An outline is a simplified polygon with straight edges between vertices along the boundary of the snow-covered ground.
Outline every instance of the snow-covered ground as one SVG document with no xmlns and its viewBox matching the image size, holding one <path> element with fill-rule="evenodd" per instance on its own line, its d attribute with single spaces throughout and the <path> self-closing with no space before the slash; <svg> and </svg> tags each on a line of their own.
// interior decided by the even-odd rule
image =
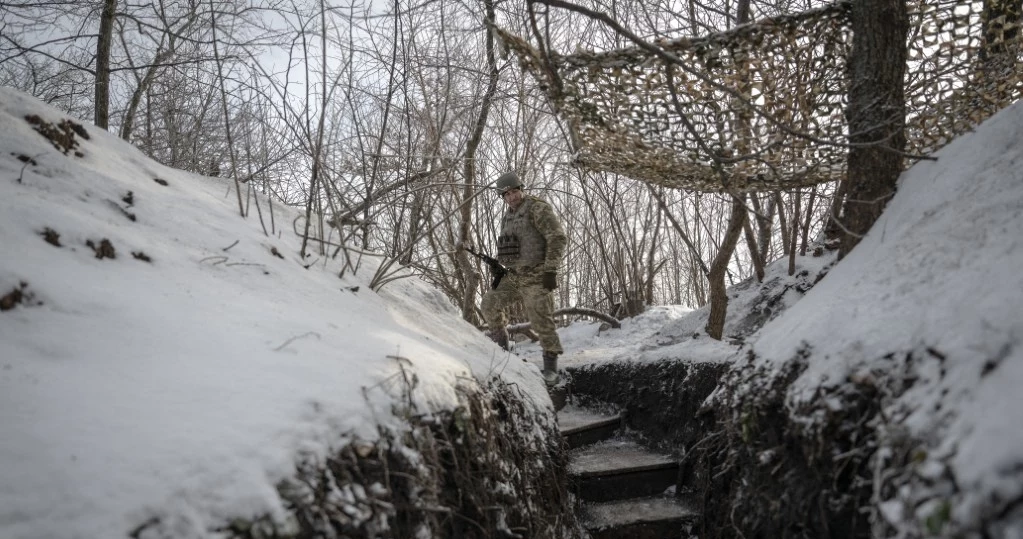
<svg viewBox="0 0 1023 539">
<path fill-rule="evenodd" d="M 25 284 L 21 302 L 0 318 L 0 538 L 87 538 L 119 536 L 156 517 L 178 537 L 200 536 L 231 518 L 283 511 L 273 485 L 293 472 L 296 458 L 305 451 L 321 455 L 355 437 L 375 438 L 377 423 L 397 425 L 390 406 L 403 392 L 400 367 L 415 371 L 420 406 L 440 408 L 456 404 L 454 386 L 465 377 L 485 378 L 496 373 L 517 384 L 539 410 L 551 406 L 539 375 L 537 345 L 522 343 L 513 354 L 502 353 L 460 317 L 443 296 L 412 278 L 393 282 L 377 293 L 367 287 L 377 263 L 371 257 L 339 279 L 340 261 L 320 258 L 308 271 L 297 255 L 299 242 L 290 229 L 295 213 L 275 206 L 275 232 L 267 236 L 254 209 L 243 220 L 230 182 L 175 171 L 152 162 L 130 146 L 90 126 L 79 157 L 56 150 L 23 119 L 31 113 L 56 124 L 65 116 L 22 94 L 0 88 L 0 298 Z M 707 313 L 660 305 L 612 330 L 600 331 L 598 323 L 580 322 L 560 331 L 566 350 L 562 367 L 602 361 L 652 361 L 669 358 L 727 362 L 751 348 L 766 369 L 788 362 L 800 348 L 811 351 L 810 364 L 789 397 L 808 398 L 816 386 L 898 368 L 917 377 L 917 384 L 887 405 L 915 435 L 930 444 L 925 464 L 950 472 L 966 494 L 955 499 L 955 517 L 967 523 L 991 497 L 1018 498 L 1023 487 L 1023 429 L 1018 427 L 1023 383 L 1023 246 L 1023 106 L 1018 104 L 939 152 L 937 162 L 920 162 L 903 177 L 899 193 L 867 238 L 801 300 L 805 277 L 785 275 L 782 263 L 772 267 L 766 281 L 789 290 L 767 315 L 757 287 L 733 288 L 726 334 L 734 343 L 712 341 L 701 331 Z M 799 262 L 812 278 L 832 259 L 806 257 Z M 116 249 L 116 258 L 97 258 L 88 241 L 99 247 L 104 238 Z M 775 319 L 753 334 L 744 330 L 751 314 Z M 43 241 L 46 228 L 59 234 L 60 248 Z M 269 228 L 269 209 L 261 198 L 264 224 Z"/>
<path fill-rule="evenodd" d="M 885 505 L 889 520 L 923 519 L 938 506 L 947 506 L 952 521 L 967 531 L 992 507 L 1016 507 L 1014 528 L 1001 532 L 1007 537 L 1023 537 L 1023 419 L 1023 140 L 1023 103 L 1018 102 L 936 153 L 937 161 L 920 161 L 901 177 L 898 193 L 861 243 L 800 301 L 756 336 L 753 349 L 766 365 L 778 365 L 791 359 L 801 347 L 811 353 L 807 369 L 788 392 L 793 403 L 813 398 L 816 389 L 853 379 L 882 386 L 912 386 L 902 393 L 886 395 L 884 415 L 922 443 L 918 466 L 919 492 L 904 491 Z M 952 484 L 960 493 L 953 495 L 944 489 Z"/>
<path fill-rule="evenodd" d="M 0 315 L 0 537 L 5 539 L 116 538 L 155 518 L 176 537 L 199 536 L 231 519 L 283 511 L 274 484 L 292 475 L 299 454 L 321 455 L 355 437 L 376 439 L 378 423 L 399 428 L 390 407 L 404 390 L 399 364 L 415 373 L 420 410 L 457 405 L 454 387 L 465 376 L 483 379 L 498 373 L 532 397 L 538 409 L 551 406 L 537 366 L 508 356 L 461 318 L 444 296 L 413 278 L 391 282 L 378 294 L 368 286 L 378 262 L 364 258 L 358 273 L 338 277 L 342 261 L 316 257 L 302 262 L 292 224 L 296 212 L 276 205 L 273 210 L 277 233 L 265 235 L 254 205 L 248 218 L 241 218 L 231 182 L 200 177 L 161 166 L 112 136 L 85 123 L 90 138 L 64 156 L 24 119 L 30 114 L 57 125 L 66 116 L 25 95 L 0 87 L 0 298 L 22 288 L 22 301 Z M 99 247 L 105 238 L 113 246 L 115 258 L 98 258 L 88 241 Z M 43 240 L 47 228 L 59 235 L 55 246 Z M 270 208 L 261 200 L 264 224 L 270 229 Z"/>
</svg>

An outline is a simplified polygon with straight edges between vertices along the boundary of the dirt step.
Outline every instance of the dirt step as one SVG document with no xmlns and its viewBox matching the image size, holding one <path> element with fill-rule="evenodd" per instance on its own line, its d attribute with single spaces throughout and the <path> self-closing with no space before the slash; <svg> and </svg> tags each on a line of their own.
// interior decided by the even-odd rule
<svg viewBox="0 0 1023 539">
<path fill-rule="evenodd" d="M 557 419 L 562 436 L 570 448 L 575 448 L 609 439 L 615 435 L 622 425 L 622 416 L 618 414 L 603 414 L 575 406 L 569 405 L 558 412 Z"/>
<path fill-rule="evenodd" d="M 585 503 L 579 510 L 579 519 L 593 539 L 661 539 L 669 537 L 681 537 L 685 528 L 695 524 L 699 516 L 697 512 L 687 506 L 677 497 L 658 497 L 639 498 L 601 503 Z"/>
<path fill-rule="evenodd" d="M 630 440 L 608 440 L 574 450 L 570 453 L 568 471 L 576 494 L 582 500 L 599 502 L 656 495 L 675 485 L 678 477 L 678 462 L 670 456 L 652 452 Z"/>
</svg>

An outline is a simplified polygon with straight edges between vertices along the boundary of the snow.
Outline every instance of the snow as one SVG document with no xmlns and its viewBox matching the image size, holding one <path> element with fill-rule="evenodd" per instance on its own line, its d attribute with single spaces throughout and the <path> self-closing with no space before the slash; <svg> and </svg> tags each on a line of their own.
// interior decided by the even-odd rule
<svg viewBox="0 0 1023 539">
<path fill-rule="evenodd" d="M 231 183 L 165 168 L 91 125 L 80 158 L 58 152 L 22 119 L 28 113 L 59 122 L 63 115 L 18 92 L 0 88 L 0 296 L 25 282 L 33 298 L 0 315 L 0 535 L 14 539 L 119 537 L 154 518 L 174 537 L 204 537 L 231 518 L 284 511 L 274 489 L 302 455 L 321 456 L 352 439 L 375 439 L 378 424 L 401 428 L 391 409 L 404 393 L 402 369 L 416 375 L 416 406 L 437 410 L 457 405 L 456 385 L 498 374 L 520 388 L 538 412 L 553 417 L 539 371 L 539 347 L 520 342 L 512 354 L 502 352 L 464 321 L 441 293 L 412 278 L 397 280 L 376 293 L 368 287 L 379 260 L 368 255 L 355 274 L 330 258 L 299 259 L 299 242 L 291 230 L 295 211 L 274 206 L 275 233 L 266 236 L 255 210 L 242 219 Z M 787 276 L 787 260 L 769 267 L 764 287 L 784 291 L 781 305 L 766 305 L 757 286 L 732 286 L 724 343 L 704 333 L 707 309 L 654 306 L 613 331 L 583 320 L 561 330 L 564 368 L 609 361 L 735 361 L 752 350 L 759 365 L 779 369 L 801 350 L 810 350 L 807 369 L 790 390 L 791 400 L 811 399 L 818 387 L 877 375 L 915 375 L 917 384 L 886 401 L 886 411 L 928 447 L 919 473 L 933 478 L 948 470 L 964 494 L 951 509 L 954 518 L 968 523 L 990 499 L 1019 497 L 1022 488 L 1023 434 L 1016 415 L 1023 404 L 1023 306 L 1023 104 L 1016 104 L 907 172 L 884 215 L 854 251 L 832 267 L 833 257 L 799 257 L 797 275 Z M 890 521 L 915 517 L 899 500 L 886 500 L 877 509 Z M 117 250 L 117 259 L 97 259 L 84 242 L 107 237 Z M 40 235 L 46 226 L 60 233 L 61 248 L 48 245 Z M 803 291 L 826 269 L 827 276 L 804 296 Z M 152 256 L 152 263 L 135 260 L 130 251 Z M 25 165 L 17 155 L 32 156 L 39 165 Z M 269 229 L 268 202 L 259 199 Z M 122 199 L 130 189 L 135 202 L 129 207 Z"/>
<path fill-rule="evenodd" d="M 234 186 L 224 180 L 196 176 L 158 165 L 127 144 L 87 124 L 90 140 L 79 140 L 82 157 L 61 153 L 23 119 L 33 113 L 55 124 L 66 116 L 21 93 L 0 87 L 0 297 L 25 283 L 30 300 L 0 314 L 0 491 L 0 538 L 88 538 L 121 536 L 156 517 L 172 537 L 199 537 L 230 519 L 283 512 L 274 484 L 291 475 L 300 455 L 322 456 L 349 440 L 377 438 L 377 425 L 402 428 L 390 407 L 403 394 L 402 367 L 418 379 L 413 394 L 421 410 L 450 408 L 458 404 L 455 387 L 465 380 L 498 374 L 524 391 L 539 413 L 553 414 L 536 364 L 512 360 L 466 322 L 440 293 L 411 278 L 392 282 L 376 294 L 368 285 L 378 262 L 367 257 L 358 273 L 338 278 L 341 262 L 322 258 L 307 270 L 298 254 L 300 242 L 291 231 L 294 210 L 274 206 L 277 235 L 265 235 L 255 210 L 240 218 Z M 107 238 L 116 250 L 116 258 L 98 259 L 85 243 Z M 59 233 L 60 248 L 46 243 L 41 234 L 46 227 Z M 260 201 L 268 230 L 270 207 Z M 131 252 L 145 253 L 153 262 L 135 259 Z M 17 156 L 31 157 L 37 165 L 25 164 Z"/>
<path fill-rule="evenodd" d="M 1016 103 L 936 153 L 937 160 L 920 161 L 901 177 L 896 196 L 860 244 L 799 302 L 755 336 L 752 348 L 765 365 L 779 365 L 791 359 L 802 345 L 813 352 L 806 370 L 790 390 L 792 400 L 811 399 L 817 387 L 842 383 L 852 374 L 874 371 L 897 377 L 897 367 L 918 378 L 912 388 L 887 403 L 889 411 L 930 450 L 922 469 L 939 462 L 948 468 L 965 497 L 953 507 L 953 519 L 969 524 L 992 494 L 1008 501 L 1023 494 L 1023 435 L 1018 414 L 1023 405 L 1023 243 L 1023 103 Z"/>
<path fill-rule="evenodd" d="M 622 320 L 620 329 L 601 329 L 601 323 L 593 321 L 580 321 L 558 331 L 566 353 L 559 358 L 559 368 L 577 368 L 585 365 L 613 361 L 627 361 L 647 363 L 675 359 L 681 359 L 713 362 L 724 361 L 735 353 L 737 347 L 709 338 L 704 334 L 694 338 L 689 333 L 683 338 L 670 333 L 674 325 L 692 319 L 688 316 L 692 311 L 682 306 L 650 306 L 640 315 Z M 541 353 L 538 343 L 527 343 L 519 344 L 515 351 L 527 357 Z"/>
</svg>

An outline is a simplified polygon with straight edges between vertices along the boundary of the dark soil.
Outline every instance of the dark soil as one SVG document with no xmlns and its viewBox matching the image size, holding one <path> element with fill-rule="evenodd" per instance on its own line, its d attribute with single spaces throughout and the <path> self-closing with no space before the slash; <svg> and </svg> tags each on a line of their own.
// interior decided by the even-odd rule
<svg viewBox="0 0 1023 539">
<path fill-rule="evenodd" d="M 725 363 L 694 363 L 677 360 L 654 363 L 613 363 L 570 370 L 574 397 L 581 404 L 609 403 L 625 412 L 627 426 L 643 436 L 647 443 L 680 456 L 681 465 L 677 493 L 691 500 L 704 516 L 694 533 L 701 538 L 870 538 L 869 513 L 860 510 L 870 504 L 871 474 L 867 464 L 876 447 L 871 422 L 878 412 L 879 400 L 871 387 L 844 383 L 801 410 L 789 410 L 784 401 L 787 388 L 803 369 L 804 361 L 794 361 L 786 372 L 767 374 L 748 366 Z M 812 417 L 816 421 L 799 421 Z"/>
<path fill-rule="evenodd" d="M 113 245 L 108 239 L 104 238 L 97 244 L 91 240 L 87 240 L 86 245 L 94 251 L 96 258 L 100 259 L 107 258 L 116 259 L 116 251 Z"/>
<path fill-rule="evenodd" d="M 730 365 L 723 363 L 697 363 L 674 360 L 652 363 L 609 363 L 568 370 L 571 376 L 572 396 L 583 406 L 603 403 L 612 405 L 625 413 L 628 428 L 635 430 L 657 444 L 669 448 L 680 448 L 702 437 L 702 427 L 694 419 L 704 400 L 717 386 L 718 380 Z"/>
<path fill-rule="evenodd" d="M 14 287 L 0 297 L 0 311 L 8 311 L 13 309 L 19 305 L 28 306 L 35 306 L 42 305 L 42 302 L 37 300 L 34 295 L 29 289 L 28 283 L 24 282 L 20 282 L 18 286 Z"/>
<path fill-rule="evenodd" d="M 37 115 L 29 115 L 24 118 L 39 133 L 52 143 L 55 148 L 65 154 L 78 148 L 79 144 L 77 138 L 89 140 L 90 136 L 82 125 L 68 119 L 56 124 L 48 122 Z M 85 155 L 80 152 L 75 152 L 76 156 L 81 157 Z"/>
<path fill-rule="evenodd" d="M 464 405 L 453 411 L 409 416 L 409 432 L 383 432 L 378 442 L 350 442 L 324 461 L 309 459 L 298 464 L 295 476 L 277 487 L 298 527 L 286 529 L 266 518 L 235 522 L 221 531 L 234 538 L 300 538 L 327 537 L 403 539 L 417 537 L 481 539 L 545 538 L 552 539 L 582 539 L 567 492 L 566 453 L 553 425 L 536 425 L 536 416 L 527 411 L 515 387 L 493 382 L 483 391 L 463 390 Z"/>
</svg>

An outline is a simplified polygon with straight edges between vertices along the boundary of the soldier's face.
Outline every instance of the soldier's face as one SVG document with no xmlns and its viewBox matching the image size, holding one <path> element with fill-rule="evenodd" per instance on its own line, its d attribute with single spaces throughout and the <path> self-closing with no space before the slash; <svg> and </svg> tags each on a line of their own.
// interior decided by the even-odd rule
<svg viewBox="0 0 1023 539">
<path fill-rule="evenodd" d="M 521 203 L 523 199 L 523 194 L 521 188 L 513 188 L 504 192 L 502 195 L 503 200 L 513 209 L 517 208 Z"/>
</svg>

